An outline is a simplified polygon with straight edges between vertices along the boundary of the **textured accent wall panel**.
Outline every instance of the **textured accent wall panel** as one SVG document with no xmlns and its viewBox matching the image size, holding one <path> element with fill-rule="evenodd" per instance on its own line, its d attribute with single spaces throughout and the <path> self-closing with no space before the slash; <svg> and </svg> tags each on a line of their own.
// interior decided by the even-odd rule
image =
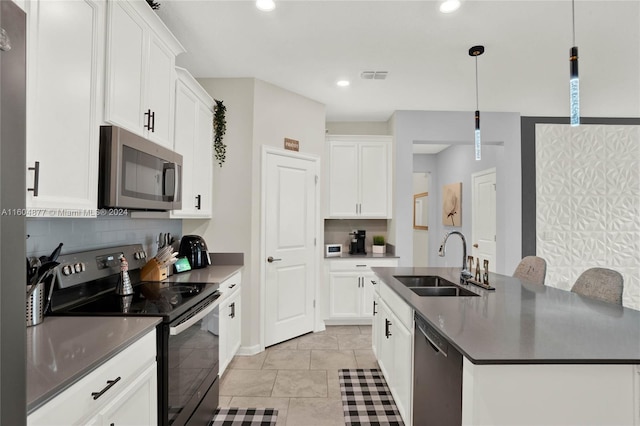
<svg viewBox="0 0 640 426">
<path fill-rule="evenodd" d="M 536 129 L 536 205 L 537 255 L 545 258 L 548 264 L 546 284 L 568 290 L 583 271 L 596 266 L 614 269 L 623 274 L 625 283 L 623 302 L 625 306 L 640 310 L 640 126 L 582 125 L 578 127 L 556 124 L 537 124 Z"/>
</svg>

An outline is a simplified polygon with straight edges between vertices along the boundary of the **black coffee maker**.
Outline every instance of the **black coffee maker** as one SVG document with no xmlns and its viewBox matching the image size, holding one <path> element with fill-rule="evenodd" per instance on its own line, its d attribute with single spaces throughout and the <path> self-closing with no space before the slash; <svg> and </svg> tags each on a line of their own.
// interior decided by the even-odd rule
<svg viewBox="0 0 640 426">
<path fill-rule="evenodd" d="M 355 230 L 349 234 L 352 236 L 349 253 L 351 255 L 356 255 L 360 254 L 362 255 L 366 255 L 365 244 L 366 230 Z"/>
</svg>

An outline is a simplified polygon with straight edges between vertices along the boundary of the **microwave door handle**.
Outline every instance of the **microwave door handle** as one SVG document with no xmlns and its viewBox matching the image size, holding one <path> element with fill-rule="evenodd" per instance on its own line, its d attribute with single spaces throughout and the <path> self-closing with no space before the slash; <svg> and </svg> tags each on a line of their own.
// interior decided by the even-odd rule
<svg viewBox="0 0 640 426">
<path fill-rule="evenodd" d="M 179 168 L 177 163 L 173 163 L 174 173 L 174 190 L 173 194 L 174 194 L 172 201 L 179 201 L 180 199 L 180 195 L 178 192 L 180 189 L 180 181 L 181 177 L 179 172 Z"/>
<path fill-rule="evenodd" d="M 163 196 L 170 196 L 170 201 L 175 201 L 177 196 L 177 192 L 179 187 L 178 174 L 178 167 L 177 163 L 165 163 L 163 173 Z M 173 169 L 173 180 L 174 182 L 171 194 L 167 194 L 167 185 L 168 171 Z"/>
</svg>

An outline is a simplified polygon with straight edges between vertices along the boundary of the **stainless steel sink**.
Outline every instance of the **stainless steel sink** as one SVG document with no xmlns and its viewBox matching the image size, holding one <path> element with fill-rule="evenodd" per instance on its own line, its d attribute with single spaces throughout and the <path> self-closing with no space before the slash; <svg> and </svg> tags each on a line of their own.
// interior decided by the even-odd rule
<svg viewBox="0 0 640 426">
<path fill-rule="evenodd" d="M 455 287 L 455 284 L 441 277 L 437 276 L 394 276 L 397 280 L 401 282 L 408 287 Z"/>
<path fill-rule="evenodd" d="M 478 296 L 477 294 L 467 289 L 462 288 L 457 286 L 450 286 L 448 287 L 442 286 L 440 287 L 409 287 L 409 289 L 415 293 L 420 296 L 462 296 Z"/>
</svg>

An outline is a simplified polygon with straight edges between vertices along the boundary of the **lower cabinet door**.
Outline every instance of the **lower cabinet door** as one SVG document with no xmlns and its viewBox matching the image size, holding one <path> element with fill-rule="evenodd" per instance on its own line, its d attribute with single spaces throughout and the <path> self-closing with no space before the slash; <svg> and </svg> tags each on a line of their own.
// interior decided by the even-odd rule
<svg viewBox="0 0 640 426">
<path fill-rule="evenodd" d="M 392 386 L 393 374 L 393 360 L 394 352 L 392 339 L 394 330 L 393 329 L 394 326 L 391 312 L 384 301 L 380 299 L 378 316 L 380 320 L 379 325 L 378 337 L 379 341 L 378 348 L 378 362 L 382 372 L 389 386 Z"/>
<path fill-rule="evenodd" d="M 228 359 L 231 360 L 236 355 L 241 343 L 241 298 L 240 289 L 238 289 L 232 297 L 231 296 L 227 314 L 229 318 L 228 343 L 227 342 Z"/>
<path fill-rule="evenodd" d="M 116 396 L 113 401 L 102 410 L 99 416 L 100 422 L 92 424 L 99 424 L 103 426 L 138 425 L 153 425 L 157 424 L 157 398 L 156 394 L 157 384 L 156 364 L 154 363 L 131 383 L 129 387 Z"/>
<path fill-rule="evenodd" d="M 412 371 L 413 337 L 411 332 L 396 318 L 396 323 L 393 329 L 393 347 L 394 351 L 393 366 L 394 385 L 392 390 L 397 407 L 406 424 L 410 424 L 412 396 L 412 384 L 413 378 Z"/>
<path fill-rule="evenodd" d="M 361 286 L 363 280 L 361 274 L 356 272 L 330 272 L 329 277 L 329 316 L 335 318 L 360 318 L 360 308 L 362 297 L 362 290 Z"/>
</svg>

